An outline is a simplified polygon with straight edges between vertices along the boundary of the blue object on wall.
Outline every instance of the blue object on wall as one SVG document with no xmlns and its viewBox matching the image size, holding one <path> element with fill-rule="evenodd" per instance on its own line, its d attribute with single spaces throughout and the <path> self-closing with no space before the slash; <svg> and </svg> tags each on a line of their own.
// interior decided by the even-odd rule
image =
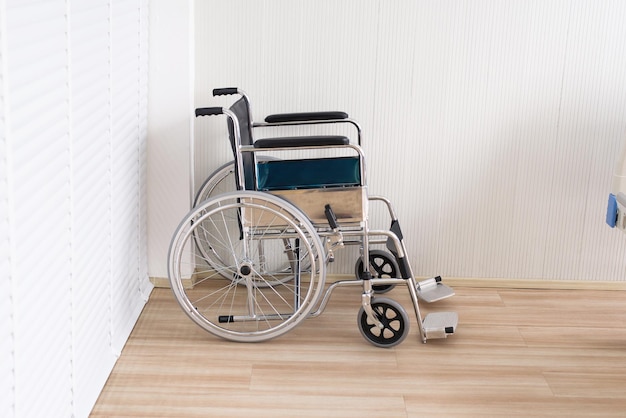
<svg viewBox="0 0 626 418">
<path fill-rule="evenodd" d="M 618 206 L 616 196 L 613 194 L 609 194 L 609 196 L 606 217 L 606 223 L 613 229 L 616 225 L 618 213 Z"/>
</svg>

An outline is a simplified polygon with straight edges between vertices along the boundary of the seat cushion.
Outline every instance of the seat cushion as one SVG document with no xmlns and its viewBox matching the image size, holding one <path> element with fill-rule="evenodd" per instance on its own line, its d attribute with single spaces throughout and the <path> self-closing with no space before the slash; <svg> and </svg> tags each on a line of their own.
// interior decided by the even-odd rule
<svg viewBox="0 0 626 418">
<path fill-rule="evenodd" d="M 360 186 L 360 170 L 358 157 L 341 157 L 337 158 L 303 159 L 299 160 L 279 160 L 261 161 L 257 163 L 257 182 L 258 190 L 283 190 L 312 188 Z"/>
</svg>

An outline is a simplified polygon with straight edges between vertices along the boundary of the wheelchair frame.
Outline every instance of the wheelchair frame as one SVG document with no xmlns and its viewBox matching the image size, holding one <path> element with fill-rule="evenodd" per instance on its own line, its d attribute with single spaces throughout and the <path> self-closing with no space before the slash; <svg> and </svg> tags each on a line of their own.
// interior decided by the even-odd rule
<svg viewBox="0 0 626 418">
<path fill-rule="evenodd" d="M 359 286 L 363 288 L 358 316 L 359 329 L 366 340 L 379 347 L 392 347 L 403 341 L 409 333 L 409 319 L 403 307 L 392 299 L 377 296 L 377 290 L 404 284 L 408 289 L 422 342 L 432 338 L 445 338 L 456 331 L 458 318 L 455 312 L 435 312 L 422 318 L 418 300 L 433 302 L 454 295 L 453 290 L 443 284 L 439 276 L 417 282 L 411 268 L 397 217 L 390 201 L 383 196 L 367 196 L 365 157 L 361 148 L 361 128 L 343 112 L 316 112 L 267 116 L 265 123 L 252 123 L 249 100 L 243 91 L 235 88 L 214 89 L 214 95 L 239 94 L 247 106 L 245 115 L 235 104 L 228 109 L 212 107 L 196 109 L 196 116 L 224 115 L 228 118 L 238 190 L 201 200 L 202 186 L 194 202 L 194 207 L 182 221 L 172 239 L 168 263 L 170 281 L 176 298 L 183 309 L 194 322 L 215 335 L 234 341 L 262 341 L 277 337 L 289 331 L 303 320 L 321 315 L 329 302 L 333 291 L 338 287 Z M 259 191 L 254 177 L 254 190 L 246 190 L 251 184 L 246 178 L 250 169 L 257 170 L 257 154 L 263 152 L 326 150 L 345 149 L 355 153 L 359 161 L 359 184 L 343 187 L 308 187 L 291 190 Z M 348 138 L 335 136 L 265 138 L 254 141 L 251 128 L 289 125 L 347 123 L 356 126 L 359 144 L 351 144 Z M 344 245 L 359 245 L 361 253 L 356 280 L 336 280 L 325 289 L 325 264 L 334 259 L 334 251 Z M 206 290 L 197 297 L 181 284 L 184 274 L 195 275 L 197 282 L 210 281 L 197 274 L 198 258 L 217 271 L 204 274 L 226 282 L 220 290 Z M 391 230 L 370 230 L 368 226 L 368 211 L 370 202 L 381 202 L 386 206 L 391 222 Z M 389 264 L 394 277 L 374 277 L 370 269 L 371 256 L 370 245 L 386 244 L 391 253 L 386 260 L 384 251 L 376 254 Z M 272 271 L 262 268 L 267 252 L 266 243 L 287 255 L 287 271 Z M 224 240 L 236 250 L 221 251 L 218 240 Z M 224 314 L 240 303 L 239 314 Z M 206 307 L 198 307 L 211 298 L 217 300 Z M 247 144 L 242 143 L 242 132 L 249 136 Z M 251 156 L 252 164 L 243 162 L 246 155 Z M 288 311 L 283 313 L 271 303 L 275 303 Z M 220 315 L 211 314 L 212 310 L 223 310 Z M 189 266 L 185 267 L 182 262 L 189 257 Z M 248 245 L 239 244 L 249 238 Z M 282 160 L 274 160 L 279 167 Z"/>
</svg>

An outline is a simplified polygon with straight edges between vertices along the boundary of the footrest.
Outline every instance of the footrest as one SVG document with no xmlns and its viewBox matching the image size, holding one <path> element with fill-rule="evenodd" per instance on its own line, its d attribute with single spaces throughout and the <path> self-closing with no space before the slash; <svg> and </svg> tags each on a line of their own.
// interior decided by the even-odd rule
<svg viewBox="0 0 626 418">
<path fill-rule="evenodd" d="M 428 279 L 418 282 L 416 288 L 418 297 L 428 303 L 434 302 L 453 296 L 455 293 L 453 289 L 441 282 L 441 277 L 437 276 L 437 277 Z"/>
<path fill-rule="evenodd" d="M 422 325 L 423 325 L 424 332 L 426 339 L 443 338 L 447 338 L 447 336 L 455 332 L 458 322 L 458 316 L 456 312 L 437 312 L 428 314 L 425 318 Z"/>
</svg>

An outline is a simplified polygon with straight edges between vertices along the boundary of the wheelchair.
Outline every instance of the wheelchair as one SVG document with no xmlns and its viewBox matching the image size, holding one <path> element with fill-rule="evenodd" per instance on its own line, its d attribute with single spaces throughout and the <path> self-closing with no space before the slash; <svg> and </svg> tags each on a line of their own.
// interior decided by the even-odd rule
<svg viewBox="0 0 626 418">
<path fill-rule="evenodd" d="M 363 337 L 377 347 L 389 348 L 401 343 L 409 334 L 410 320 L 405 308 L 393 299 L 381 295 L 395 286 L 407 286 L 422 342 L 432 338 L 445 338 L 456 331 L 458 316 L 453 312 L 433 312 L 422 318 L 418 301 L 433 302 L 455 295 L 439 276 L 417 281 L 410 266 L 400 225 L 390 201 L 383 196 L 368 196 L 360 127 L 343 112 L 319 112 L 270 115 L 261 124 L 252 120 L 249 100 L 244 92 L 236 88 L 215 89 L 213 95 L 239 95 L 238 99 L 228 108 L 212 107 L 196 109 L 196 116 L 226 116 L 234 161 L 221 167 L 200 188 L 192 209 L 181 221 L 172 238 L 168 258 L 168 274 L 174 295 L 184 312 L 199 326 L 210 333 L 227 340 L 242 342 L 259 342 L 278 337 L 290 331 L 302 321 L 322 314 L 336 288 L 350 286 L 361 288 L 361 306 L 357 315 L 357 325 Z M 357 143 L 342 135 L 292 136 L 255 139 L 255 130 L 264 126 L 350 123 L 357 129 Z M 357 245 L 361 254 L 355 268 L 355 279 L 326 283 L 326 264 L 334 260 L 336 252 L 346 245 Z M 369 229 L 368 213 L 370 204 L 383 204 L 389 214 L 391 227 L 387 230 Z M 234 179 L 234 189 L 216 193 L 203 191 L 205 185 L 223 181 L 230 188 Z M 374 249 L 374 245 L 385 245 L 387 250 Z"/>
</svg>

